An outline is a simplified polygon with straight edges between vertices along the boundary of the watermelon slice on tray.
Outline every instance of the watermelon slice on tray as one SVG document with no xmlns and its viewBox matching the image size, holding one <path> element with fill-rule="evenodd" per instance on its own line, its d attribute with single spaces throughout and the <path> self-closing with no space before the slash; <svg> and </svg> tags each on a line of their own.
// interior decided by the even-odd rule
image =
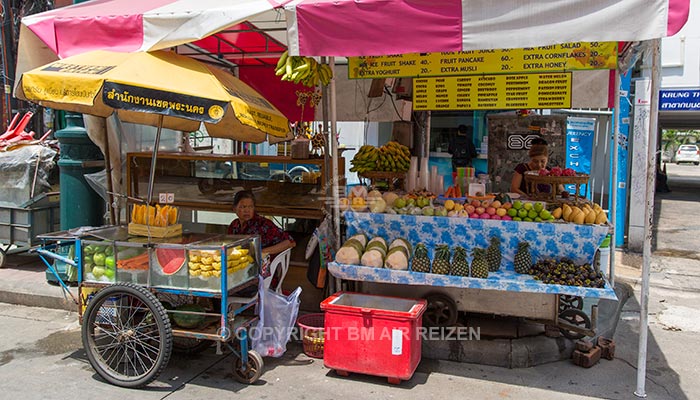
<svg viewBox="0 0 700 400">
<path fill-rule="evenodd" d="M 186 254 L 184 249 L 156 248 L 155 253 L 156 258 L 162 270 L 165 275 L 172 275 L 178 272 L 186 263 Z"/>
</svg>

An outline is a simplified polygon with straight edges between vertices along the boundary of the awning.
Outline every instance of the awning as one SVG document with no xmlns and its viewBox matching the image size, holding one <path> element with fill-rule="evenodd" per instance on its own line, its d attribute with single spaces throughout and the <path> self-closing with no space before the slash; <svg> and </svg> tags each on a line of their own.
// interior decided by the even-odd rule
<svg viewBox="0 0 700 400">
<path fill-rule="evenodd" d="M 354 1 L 321 0 L 303 0 L 285 5 L 290 54 L 330 56 L 386 55 L 390 54 L 534 47 L 570 42 L 621 41 L 641 41 L 673 35 L 686 23 L 689 11 L 689 0 L 554 0 L 547 1 L 493 0 L 371 0 Z"/>
</svg>

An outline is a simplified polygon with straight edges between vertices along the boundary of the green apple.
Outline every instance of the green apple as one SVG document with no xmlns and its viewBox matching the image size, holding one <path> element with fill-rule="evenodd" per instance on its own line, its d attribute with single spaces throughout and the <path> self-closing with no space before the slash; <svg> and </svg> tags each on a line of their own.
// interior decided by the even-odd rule
<svg viewBox="0 0 700 400">
<path fill-rule="evenodd" d="M 533 220 L 531 218 L 527 217 L 522 219 L 524 220 L 522 221 L 529 222 L 533 222 Z"/>
<path fill-rule="evenodd" d="M 538 218 L 538 213 L 534 210 L 529 210 L 527 214 L 527 217 L 532 219 L 534 220 L 537 216 Z"/>
<path fill-rule="evenodd" d="M 534 222 L 542 222 L 543 220 L 539 217 L 535 217 L 534 220 Z"/>
<path fill-rule="evenodd" d="M 551 215 L 551 213 L 547 210 L 543 210 L 539 211 L 539 217 L 543 219 L 543 220 L 547 220 L 550 219 Z"/>
<path fill-rule="evenodd" d="M 105 264 L 106 255 L 104 253 L 100 252 L 94 254 L 93 259 L 94 264 L 98 266 L 104 266 Z"/>
<path fill-rule="evenodd" d="M 533 204 L 531 203 L 525 203 L 523 206 L 524 209 L 529 211 L 533 209 Z"/>
<path fill-rule="evenodd" d="M 397 197 L 393 204 L 393 207 L 398 208 L 402 208 L 406 207 L 407 202 L 406 201 L 404 198 L 400 197 Z"/>
<path fill-rule="evenodd" d="M 507 210 L 507 215 L 509 215 L 511 217 L 516 217 L 518 214 L 518 210 L 514 208 L 511 208 Z"/>
<path fill-rule="evenodd" d="M 409 207 L 416 206 L 416 200 L 413 198 L 408 198 L 408 200 L 406 202 L 406 206 Z"/>
<path fill-rule="evenodd" d="M 543 203 L 539 202 L 538 202 L 534 204 L 533 209 L 537 212 L 539 213 L 540 212 L 544 209 L 544 207 Z"/>
<path fill-rule="evenodd" d="M 512 208 L 517 209 L 515 210 L 519 210 L 523 207 L 523 203 L 519 200 L 517 200 L 513 202 Z"/>
<path fill-rule="evenodd" d="M 515 216 L 517 217 L 513 217 L 513 221 L 522 221 L 522 218 L 520 217 Z"/>
<path fill-rule="evenodd" d="M 95 278 L 98 279 L 102 277 L 104 275 L 105 271 L 104 267 L 99 266 L 95 266 L 92 270 L 92 273 Z"/>
<path fill-rule="evenodd" d="M 115 275 L 115 270 L 111 268 L 105 268 L 104 272 L 104 276 L 111 280 L 114 279 Z"/>
<path fill-rule="evenodd" d="M 518 217 L 523 218 L 527 217 L 528 215 L 528 211 L 524 209 L 519 209 L 517 213 Z"/>
<path fill-rule="evenodd" d="M 435 210 L 431 207 L 426 207 L 422 209 L 422 214 L 425 216 L 434 216 L 435 212 Z"/>
</svg>

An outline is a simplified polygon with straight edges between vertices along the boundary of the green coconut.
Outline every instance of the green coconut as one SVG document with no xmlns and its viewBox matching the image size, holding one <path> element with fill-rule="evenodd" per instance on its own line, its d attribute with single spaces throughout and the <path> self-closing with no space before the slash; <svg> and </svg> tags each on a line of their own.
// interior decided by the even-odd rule
<svg viewBox="0 0 700 400">
<path fill-rule="evenodd" d="M 387 255 L 384 260 L 384 267 L 397 270 L 408 270 L 408 259 L 407 250 L 401 246 L 397 246 L 389 251 Z"/>
<path fill-rule="evenodd" d="M 176 311 L 198 312 L 203 313 L 206 311 L 203 307 L 196 304 L 184 304 L 176 308 L 174 312 L 170 313 L 173 321 L 177 326 L 188 329 L 195 328 L 201 325 L 205 320 L 205 316 L 203 315 L 180 313 Z"/>
<path fill-rule="evenodd" d="M 356 234 L 349 238 L 348 240 L 356 240 L 360 242 L 362 246 L 363 250 L 366 245 L 367 245 L 368 239 L 368 237 L 364 234 Z"/>
<path fill-rule="evenodd" d="M 408 240 L 407 240 L 403 238 L 397 238 L 391 242 L 390 247 L 389 245 L 389 250 L 392 250 L 393 248 L 400 247 L 404 248 L 407 252 L 407 256 L 411 257 L 410 256 L 412 253 L 412 247 Z"/>
</svg>

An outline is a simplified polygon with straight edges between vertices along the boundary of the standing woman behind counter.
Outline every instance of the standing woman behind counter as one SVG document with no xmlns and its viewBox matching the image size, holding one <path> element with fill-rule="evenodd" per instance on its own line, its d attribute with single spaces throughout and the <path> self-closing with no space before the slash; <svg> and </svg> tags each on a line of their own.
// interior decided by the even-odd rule
<svg viewBox="0 0 700 400">
<path fill-rule="evenodd" d="M 261 240 L 262 253 L 269 254 L 274 258 L 275 255 L 287 249 L 295 247 L 296 244 L 291 236 L 278 227 L 269 219 L 258 215 L 255 211 L 255 198 L 252 192 L 248 190 L 244 190 L 236 193 L 233 202 L 233 208 L 238 218 L 232 221 L 228 228 L 228 234 L 253 235 L 259 235 Z"/>
</svg>

